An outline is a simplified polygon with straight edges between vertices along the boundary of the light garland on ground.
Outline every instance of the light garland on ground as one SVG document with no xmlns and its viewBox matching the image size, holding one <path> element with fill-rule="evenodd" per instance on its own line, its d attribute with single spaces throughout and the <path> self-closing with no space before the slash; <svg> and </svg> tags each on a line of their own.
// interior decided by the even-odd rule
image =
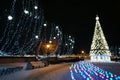
<svg viewBox="0 0 120 80">
<path fill-rule="evenodd" d="M 85 62 L 81 61 L 79 62 L 78 62 L 74 64 L 72 64 L 70 68 L 71 78 L 73 80 L 120 80 L 120 76 L 119 76 L 108 71 L 106 71 L 94 65 L 90 62 Z"/>
</svg>

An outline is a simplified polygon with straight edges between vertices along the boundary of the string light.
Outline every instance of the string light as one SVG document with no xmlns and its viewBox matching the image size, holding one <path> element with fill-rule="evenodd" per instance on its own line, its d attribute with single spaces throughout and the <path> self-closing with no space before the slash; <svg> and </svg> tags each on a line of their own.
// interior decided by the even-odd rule
<svg viewBox="0 0 120 80">
<path fill-rule="evenodd" d="M 8 17 L 8 20 L 12 20 L 13 18 L 10 14 Z"/>
<path fill-rule="evenodd" d="M 119 80 L 120 78 L 120 76 L 119 76 L 108 71 L 106 71 L 94 65 L 90 62 L 88 62 L 80 61 L 76 63 L 71 65 L 70 69 L 71 77 L 72 80 Z"/>
<path fill-rule="evenodd" d="M 42 25 L 42 23 L 44 19 L 44 17 L 41 10 L 37 11 L 35 10 L 38 9 L 38 6 L 34 6 L 34 5 L 38 5 L 37 0 L 20 0 L 22 1 L 17 0 L 13 0 L 12 2 L 13 4 L 11 8 L 10 13 L 11 15 L 8 16 L 8 20 L 12 20 L 13 21 L 9 21 L 5 23 L 7 24 L 5 27 L 5 31 L 4 29 L 3 35 L 0 41 L 0 51 L 4 52 L 7 55 L 14 55 L 19 54 L 19 55 L 23 54 L 21 55 L 28 53 L 34 53 L 35 41 L 36 39 L 34 38 L 38 38 L 39 39 L 37 35 L 36 37 L 35 34 L 39 34 L 38 35 L 41 33 Z M 17 11 L 18 5 L 16 4 L 20 3 L 21 3 L 21 4 L 19 8 L 19 12 Z M 26 16 L 25 14 L 29 14 L 31 16 Z M 14 20 L 13 20 L 13 16 L 16 19 Z"/>
</svg>

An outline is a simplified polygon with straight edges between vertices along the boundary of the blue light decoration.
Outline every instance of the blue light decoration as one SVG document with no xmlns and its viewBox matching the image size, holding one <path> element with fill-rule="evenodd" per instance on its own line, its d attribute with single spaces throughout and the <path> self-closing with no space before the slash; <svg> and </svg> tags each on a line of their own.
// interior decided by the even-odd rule
<svg viewBox="0 0 120 80">
<path fill-rule="evenodd" d="M 74 64 L 72 64 L 70 68 L 71 78 L 73 80 L 120 80 L 120 76 L 119 76 L 108 71 L 106 71 L 94 65 L 90 62 L 87 62 L 81 61 L 79 62 L 78 62 Z"/>
<path fill-rule="evenodd" d="M 6 19 L 4 23 L 5 24 L 1 26 L 5 29 L 1 32 L 2 37 L 0 37 L 0 51 L 2 55 L 23 55 L 27 53 L 34 53 L 35 42 L 36 40 L 35 36 L 38 35 L 38 36 L 38 38 L 40 34 L 41 32 L 42 24 L 44 23 L 44 19 L 43 12 L 39 5 L 38 4 L 38 0 L 11 0 L 11 5 L 9 5 L 9 9 L 5 10 L 7 11 L 7 16 L 6 16 L 7 18 L 4 17 L 4 19 Z M 38 39 L 38 41 L 41 39 L 39 38 Z"/>
</svg>

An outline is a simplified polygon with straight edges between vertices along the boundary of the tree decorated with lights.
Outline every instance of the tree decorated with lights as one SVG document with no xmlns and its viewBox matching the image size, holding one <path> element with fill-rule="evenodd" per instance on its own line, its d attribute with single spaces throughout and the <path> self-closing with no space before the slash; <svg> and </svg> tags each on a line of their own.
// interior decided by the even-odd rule
<svg viewBox="0 0 120 80">
<path fill-rule="evenodd" d="M 110 61 L 111 51 L 110 53 L 109 47 L 106 40 L 102 29 L 99 21 L 99 17 L 97 15 L 96 18 L 96 23 L 94 33 L 92 42 L 90 52 L 91 61 Z"/>
<path fill-rule="evenodd" d="M 61 30 L 59 26 L 57 26 L 53 23 L 50 23 L 46 22 L 43 26 L 43 28 L 41 30 L 41 36 L 40 34 L 41 41 L 39 45 L 39 48 L 37 48 L 37 54 L 39 55 L 43 54 L 41 55 L 45 55 L 46 51 L 46 45 L 49 44 L 50 45 L 49 49 L 49 53 L 52 54 L 50 55 L 57 54 L 55 55 L 60 54 L 61 50 L 62 40 L 63 36 L 61 35 L 63 35 Z"/>
<path fill-rule="evenodd" d="M 6 23 L 2 26 L 4 27 L 4 31 L 1 34 L 3 35 L 1 39 L 0 37 L 0 50 L 1 54 L 14 55 L 19 54 L 23 54 L 23 55 L 27 53 L 34 53 L 35 42 L 37 38 L 39 42 L 39 38 L 40 40 L 39 36 L 41 32 L 42 25 L 44 21 L 44 18 L 42 10 L 39 5 L 37 0 L 12 0 L 10 5 L 9 7 L 11 8 L 7 9 L 6 8 L 7 14 L 8 15 L 4 17 L 8 17 L 3 19 L 6 19 L 4 23 Z"/>
<path fill-rule="evenodd" d="M 73 53 L 73 52 L 75 41 L 74 37 L 70 35 L 66 35 L 66 33 L 63 37 L 62 47 L 62 51 L 61 55 L 67 55 L 65 56 L 70 55 Z"/>
</svg>

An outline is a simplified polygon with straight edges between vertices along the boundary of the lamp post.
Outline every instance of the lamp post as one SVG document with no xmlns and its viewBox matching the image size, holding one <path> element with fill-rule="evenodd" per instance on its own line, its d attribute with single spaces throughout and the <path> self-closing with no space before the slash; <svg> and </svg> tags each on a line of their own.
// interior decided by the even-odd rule
<svg viewBox="0 0 120 80">
<path fill-rule="evenodd" d="M 84 55 L 85 51 L 83 50 L 81 51 L 82 59 L 84 59 Z"/>
<path fill-rule="evenodd" d="M 46 45 L 47 51 L 46 50 L 47 53 L 47 58 L 49 53 L 50 44 L 48 44 Z"/>
<path fill-rule="evenodd" d="M 49 52 L 50 44 L 46 44 L 46 51 L 47 57 L 47 61 L 46 65 L 49 65 L 49 61 L 48 58 Z"/>
</svg>

